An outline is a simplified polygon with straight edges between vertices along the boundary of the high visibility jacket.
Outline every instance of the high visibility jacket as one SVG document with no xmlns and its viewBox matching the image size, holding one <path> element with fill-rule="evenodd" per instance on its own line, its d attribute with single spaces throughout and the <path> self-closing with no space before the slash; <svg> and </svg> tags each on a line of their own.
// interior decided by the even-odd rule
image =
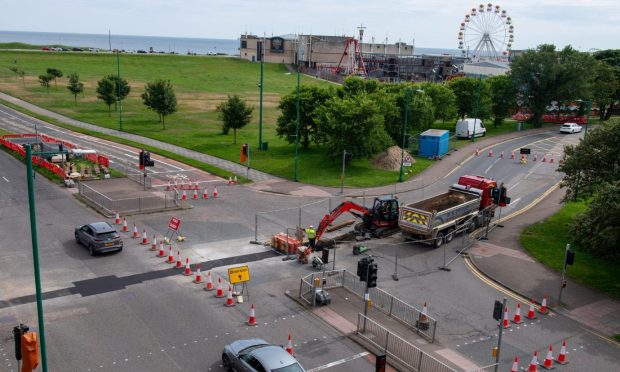
<svg viewBox="0 0 620 372">
<path fill-rule="evenodd" d="M 308 228 L 304 230 L 305 231 L 309 239 L 312 239 L 316 237 L 316 231 L 314 229 Z"/>
</svg>

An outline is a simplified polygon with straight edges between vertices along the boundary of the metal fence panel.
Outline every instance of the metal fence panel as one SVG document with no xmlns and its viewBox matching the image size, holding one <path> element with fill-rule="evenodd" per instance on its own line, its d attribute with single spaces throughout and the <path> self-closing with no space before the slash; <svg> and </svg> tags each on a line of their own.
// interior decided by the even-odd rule
<svg viewBox="0 0 620 372">
<path fill-rule="evenodd" d="M 497 365 L 499 364 L 495 363 L 490 365 L 489 365 L 479 368 L 467 371 L 468 372 L 494 372 Z"/>
</svg>

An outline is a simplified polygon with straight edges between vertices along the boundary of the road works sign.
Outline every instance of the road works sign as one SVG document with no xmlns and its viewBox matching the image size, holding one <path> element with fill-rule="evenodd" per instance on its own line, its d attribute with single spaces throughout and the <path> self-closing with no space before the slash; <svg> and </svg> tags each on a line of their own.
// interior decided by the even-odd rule
<svg viewBox="0 0 620 372">
<path fill-rule="evenodd" d="M 173 217 L 170 218 L 169 225 L 168 224 L 169 229 L 173 230 L 178 232 L 179 228 L 180 228 L 181 220 L 177 218 Z"/>
<path fill-rule="evenodd" d="M 412 158 L 408 155 L 404 157 L 403 162 L 403 166 L 407 167 L 411 167 L 412 165 Z"/>
<path fill-rule="evenodd" d="M 250 281 L 249 267 L 247 266 L 241 266 L 237 267 L 233 267 L 228 269 L 228 279 L 231 284 L 234 284 L 246 282 Z"/>
</svg>

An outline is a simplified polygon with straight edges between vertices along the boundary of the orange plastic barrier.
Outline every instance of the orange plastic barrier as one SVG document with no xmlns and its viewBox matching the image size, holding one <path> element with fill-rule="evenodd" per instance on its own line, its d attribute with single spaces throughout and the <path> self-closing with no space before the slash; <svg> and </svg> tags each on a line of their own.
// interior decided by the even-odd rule
<svg viewBox="0 0 620 372">
<path fill-rule="evenodd" d="M 289 236 L 287 238 L 287 234 L 280 233 L 273 236 L 271 240 L 271 246 L 277 250 L 285 254 L 290 254 L 288 255 L 296 254 L 297 250 L 301 243 L 295 237 Z M 288 252 L 287 249 L 287 241 L 288 243 Z"/>
</svg>

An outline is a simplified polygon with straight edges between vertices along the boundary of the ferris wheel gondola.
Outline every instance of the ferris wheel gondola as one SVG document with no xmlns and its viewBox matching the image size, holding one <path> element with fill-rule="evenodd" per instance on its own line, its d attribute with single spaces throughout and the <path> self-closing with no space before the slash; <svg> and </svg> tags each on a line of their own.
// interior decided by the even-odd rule
<svg viewBox="0 0 620 372">
<path fill-rule="evenodd" d="M 473 8 L 465 16 L 463 20 L 460 24 L 458 35 L 458 47 L 466 54 L 470 57 L 477 59 L 500 60 L 507 56 L 512 47 L 514 40 L 514 26 L 511 19 L 506 10 L 501 9 L 499 5 L 490 4 L 480 4 L 478 8 Z"/>
</svg>

